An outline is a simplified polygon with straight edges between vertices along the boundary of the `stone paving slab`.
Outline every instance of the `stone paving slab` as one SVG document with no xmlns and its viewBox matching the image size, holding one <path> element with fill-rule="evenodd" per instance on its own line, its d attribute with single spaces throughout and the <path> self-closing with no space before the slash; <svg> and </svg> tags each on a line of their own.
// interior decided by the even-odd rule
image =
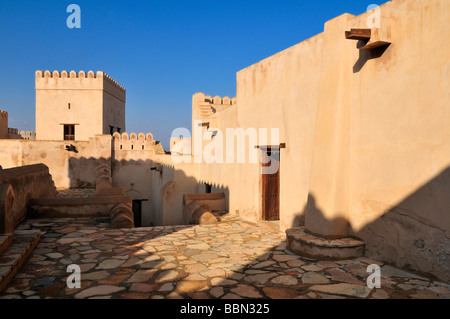
<svg viewBox="0 0 450 319">
<path fill-rule="evenodd" d="M 241 298 L 306 299 L 355 298 L 372 298 L 376 299 L 395 298 L 450 298 L 450 286 L 364 257 L 351 260 L 335 261 L 317 261 L 295 255 L 286 249 L 284 233 L 271 227 L 245 221 L 232 214 L 221 216 L 221 222 L 215 225 L 165 226 L 128 229 L 111 229 L 108 219 L 70 218 L 27 220 L 17 228 L 22 231 L 41 230 L 41 240 L 31 256 L 0 296 L 1 299 L 73 298 L 78 299 L 91 298 L 114 299 L 211 298 L 236 299 Z M 389 270 L 381 276 L 381 289 L 369 289 L 366 285 L 367 274 L 366 269 L 369 264 L 377 264 Z M 69 274 L 66 270 L 69 264 L 78 264 L 81 269 L 81 288 L 67 288 L 66 281 Z"/>
</svg>

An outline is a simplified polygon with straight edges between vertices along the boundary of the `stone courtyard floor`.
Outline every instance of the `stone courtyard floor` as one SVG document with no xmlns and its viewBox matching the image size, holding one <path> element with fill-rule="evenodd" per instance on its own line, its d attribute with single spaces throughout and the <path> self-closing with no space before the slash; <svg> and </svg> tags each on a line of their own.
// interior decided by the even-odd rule
<svg viewBox="0 0 450 319">
<path fill-rule="evenodd" d="M 129 298 L 133 299 L 184 298 L 229 298 L 233 299 L 246 298 L 314 299 L 333 298 L 446 298 L 450 298 L 449 286 L 366 258 L 333 262 L 304 259 L 289 252 L 285 247 L 285 234 L 277 229 L 245 221 L 234 215 L 224 215 L 220 224 L 208 226 L 174 226 L 127 229 L 111 229 L 108 220 L 97 220 L 81 218 L 65 219 L 40 219 L 28 220 L 19 226 L 18 231 L 41 229 L 41 240 L 31 256 L 0 296 L 0 299 L 19 298 L 37 299 L 44 298 Z M 381 289 L 370 289 L 366 287 L 367 266 L 374 263 L 381 265 Z M 66 283 L 68 264 L 78 264 L 81 268 L 81 288 L 68 288 Z"/>
</svg>

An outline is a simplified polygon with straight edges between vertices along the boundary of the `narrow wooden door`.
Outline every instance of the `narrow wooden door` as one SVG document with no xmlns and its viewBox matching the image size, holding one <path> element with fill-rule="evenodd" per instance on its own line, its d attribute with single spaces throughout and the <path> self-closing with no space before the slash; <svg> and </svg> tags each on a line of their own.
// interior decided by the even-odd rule
<svg viewBox="0 0 450 319">
<path fill-rule="evenodd" d="M 279 149 L 275 150 L 268 149 L 266 150 L 262 150 L 260 151 L 267 153 L 262 156 L 266 156 L 271 160 L 267 163 L 262 163 L 262 167 L 267 167 L 272 165 L 272 167 L 276 167 L 278 168 L 269 174 L 262 174 L 262 209 L 263 211 L 262 216 L 263 220 L 280 220 L 279 205 L 279 184 L 280 186 L 279 171 L 280 166 L 279 159 Z"/>
</svg>

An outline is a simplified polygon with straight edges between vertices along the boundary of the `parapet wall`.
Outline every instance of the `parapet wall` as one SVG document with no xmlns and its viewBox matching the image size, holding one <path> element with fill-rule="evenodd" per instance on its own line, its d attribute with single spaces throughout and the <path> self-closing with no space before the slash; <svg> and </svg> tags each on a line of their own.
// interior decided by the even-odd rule
<svg viewBox="0 0 450 319">
<path fill-rule="evenodd" d="M 217 96 L 213 97 L 210 95 L 206 95 L 200 92 L 193 95 L 192 106 L 192 120 L 202 120 L 208 118 L 214 114 L 230 107 L 237 105 L 237 98 L 235 97 L 230 99 L 228 96 L 223 97 Z"/>
<path fill-rule="evenodd" d="M 21 134 L 22 139 L 31 140 L 36 140 L 36 132 L 34 131 L 22 131 L 24 130 L 20 131 L 20 136 Z"/>
<path fill-rule="evenodd" d="M 11 184 L 13 190 L 15 195 L 15 206 L 13 210 L 14 227 L 18 225 L 25 218 L 27 211 L 27 206 L 30 199 L 47 198 L 55 198 L 57 193 L 57 192 L 47 166 L 43 164 L 37 164 L 0 170 L 0 184 Z"/>
<path fill-rule="evenodd" d="M 82 89 L 86 90 L 93 89 L 102 90 L 106 91 L 125 103 L 126 89 L 111 77 L 102 71 L 97 71 L 97 73 L 90 71 L 87 73 L 83 71 L 78 72 L 74 71 L 67 72 L 65 70 L 61 72 L 57 71 L 49 72 L 51 71 L 42 71 L 38 70 L 35 74 L 36 80 L 36 90 L 45 89 L 49 90 L 54 89 L 56 90 L 61 89 Z"/>
<path fill-rule="evenodd" d="M 137 151 L 150 150 L 154 150 L 155 143 L 156 143 L 151 132 L 146 134 L 142 133 L 137 134 L 133 132 L 129 134 L 126 131 L 121 134 L 116 131 L 113 135 L 113 143 L 115 151 Z"/>
</svg>

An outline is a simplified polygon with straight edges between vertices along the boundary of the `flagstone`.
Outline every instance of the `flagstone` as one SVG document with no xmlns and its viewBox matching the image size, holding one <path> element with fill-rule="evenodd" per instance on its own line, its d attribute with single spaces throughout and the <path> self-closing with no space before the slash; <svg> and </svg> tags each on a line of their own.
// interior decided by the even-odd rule
<svg viewBox="0 0 450 319">
<path fill-rule="evenodd" d="M 231 292 L 241 296 L 243 297 L 252 298 L 262 298 L 263 296 L 255 287 L 245 284 L 240 284 L 235 287 L 231 289 Z"/>
<path fill-rule="evenodd" d="M 139 266 L 140 268 L 147 269 L 154 269 L 158 266 L 162 264 L 162 262 L 160 261 L 148 261 L 150 262 L 140 263 Z"/>
<path fill-rule="evenodd" d="M 54 259 L 58 259 L 64 256 L 63 254 L 59 253 L 49 253 L 45 255 L 48 256 L 50 258 Z"/>
<path fill-rule="evenodd" d="M 81 273 L 83 273 L 87 272 L 92 269 L 96 266 L 96 263 L 87 263 L 79 265 L 80 267 Z"/>
<path fill-rule="evenodd" d="M 143 293 L 150 292 L 154 291 L 157 287 L 157 285 L 155 284 L 137 283 L 133 283 L 130 288 L 129 290 L 133 292 L 141 292 Z"/>
<path fill-rule="evenodd" d="M 158 282 L 160 283 L 174 280 L 178 278 L 179 274 L 177 271 L 172 270 L 168 270 L 163 272 L 157 277 L 156 282 Z"/>
<path fill-rule="evenodd" d="M 95 269 L 111 269 L 116 268 L 122 265 L 125 261 L 117 259 L 107 259 L 100 263 L 98 267 Z"/>
<path fill-rule="evenodd" d="M 107 278 L 110 274 L 107 271 L 103 270 L 102 271 L 90 272 L 91 273 L 81 274 L 81 279 L 84 280 L 98 280 Z"/>
<path fill-rule="evenodd" d="M 439 296 L 436 294 L 430 291 L 425 289 L 420 289 L 422 290 L 417 290 L 415 293 L 410 295 L 411 298 L 416 299 L 439 299 Z"/>
<path fill-rule="evenodd" d="M 357 284 L 361 284 L 361 281 L 359 280 L 355 277 L 338 268 L 333 268 L 331 269 L 327 269 L 327 272 L 331 274 L 331 280 L 336 281 L 350 283 Z"/>
<path fill-rule="evenodd" d="M 208 266 L 207 268 L 205 265 L 198 263 L 194 264 L 189 264 L 184 267 L 185 271 L 188 273 L 200 273 L 208 270 Z"/>
<path fill-rule="evenodd" d="M 222 277 L 226 275 L 226 272 L 222 269 L 214 269 L 210 270 L 207 271 L 201 273 L 208 277 L 218 277 L 222 276 Z"/>
<path fill-rule="evenodd" d="M 323 268 L 335 268 L 339 267 L 339 265 L 331 261 L 320 261 L 316 263 L 317 266 Z"/>
<path fill-rule="evenodd" d="M 278 274 L 272 273 L 267 273 L 265 274 L 260 274 L 248 276 L 245 276 L 244 279 L 245 281 L 258 284 L 264 284 L 270 279 L 273 277 L 274 277 Z"/>
<path fill-rule="evenodd" d="M 326 284 L 330 282 L 325 276 L 319 273 L 313 272 L 306 272 L 308 273 L 304 273 L 301 278 L 303 284 Z"/>
<path fill-rule="evenodd" d="M 217 298 L 221 297 L 224 293 L 224 291 L 223 287 L 217 286 L 209 290 L 209 292 L 213 297 Z"/>
<path fill-rule="evenodd" d="M 202 281 L 207 279 L 206 277 L 201 275 L 197 273 L 193 273 L 195 274 L 192 274 L 184 278 L 183 280 L 194 281 Z"/>
<path fill-rule="evenodd" d="M 434 293 L 446 295 L 446 294 L 450 294 L 450 290 L 448 288 L 440 286 L 434 286 L 432 287 L 426 288 Z"/>
<path fill-rule="evenodd" d="M 130 277 L 130 275 L 124 274 L 126 275 L 121 275 L 111 276 L 108 278 L 99 281 L 97 282 L 101 284 L 105 284 L 116 285 L 122 283 L 122 282 Z"/>
<path fill-rule="evenodd" d="M 300 293 L 294 289 L 277 287 L 264 287 L 263 290 L 264 294 L 269 298 L 274 299 L 292 299 L 298 296 Z"/>
<path fill-rule="evenodd" d="M 149 299 L 150 297 L 150 293 L 141 293 L 129 292 L 127 293 L 122 294 L 119 296 L 123 299 L 131 299 L 135 300 L 140 299 Z"/>
<path fill-rule="evenodd" d="M 242 297 L 236 294 L 232 293 L 229 293 L 225 295 L 220 299 L 243 299 Z"/>
<path fill-rule="evenodd" d="M 169 269 L 173 269 L 177 268 L 177 265 L 173 263 L 169 263 L 167 264 L 166 264 L 162 266 L 161 265 L 161 269 L 165 270 Z"/>
<path fill-rule="evenodd" d="M 301 267 L 306 271 L 313 272 L 321 271 L 322 269 L 322 268 L 312 264 L 308 264 L 310 265 L 305 265 Z"/>
<path fill-rule="evenodd" d="M 387 299 L 389 298 L 389 294 L 385 291 L 381 289 L 378 289 L 374 288 L 375 290 L 371 296 L 372 298 L 377 299 Z"/>
<path fill-rule="evenodd" d="M 237 282 L 234 280 L 225 279 L 220 277 L 216 277 L 211 279 L 211 285 L 214 286 L 231 286 L 236 284 Z"/>
<path fill-rule="evenodd" d="M 425 287 L 427 287 L 431 284 L 427 281 L 420 280 L 414 279 L 407 281 L 408 284 L 424 286 Z"/>
<path fill-rule="evenodd" d="M 107 285 L 101 285 L 99 286 L 95 286 L 84 290 L 75 295 L 75 298 L 80 299 L 86 298 L 99 295 L 107 295 L 115 293 L 121 291 L 125 289 L 124 287 L 115 286 Z"/>
<path fill-rule="evenodd" d="M 207 253 L 202 253 L 197 255 L 196 255 L 192 257 L 193 260 L 201 262 L 207 262 L 212 259 L 217 258 L 218 256 L 217 254 Z"/>
<path fill-rule="evenodd" d="M 147 281 L 154 276 L 157 272 L 157 270 L 150 269 L 148 270 L 139 270 L 133 273 L 133 275 L 126 281 L 129 282 L 143 282 Z"/>
<path fill-rule="evenodd" d="M 180 293 L 185 293 L 195 291 L 199 291 L 209 287 L 208 286 L 207 281 L 182 280 L 177 283 L 176 287 L 176 291 Z"/>
<path fill-rule="evenodd" d="M 259 227 L 241 220 L 236 216 L 227 216 L 218 224 L 213 226 L 161 227 L 157 232 L 153 226 L 145 230 L 111 230 L 109 223 L 92 223 L 91 219 L 68 219 L 62 223 L 52 223 L 54 230 L 49 229 L 28 260 L 16 275 L 16 279 L 25 279 L 29 282 L 12 281 L 0 297 L 6 296 L 56 298 L 66 297 L 87 298 L 121 298 L 125 299 L 156 298 L 264 298 L 300 299 L 317 298 L 371 298 L 375 299 L 400 298 L 450 298 L 450 291 L 446 285 L 439 285 L 430 280 L 388 265 L 382 267 L 381 289 L 368 290 L 364 278 L 368 276 L 365 268 L 370 264 L 384 264 L 365 257 L 341 261 L 321 261 L 300 257 L 286 250 L 285 234 L 272 229 Z M 67 289 L 65 281 L 68 277 L 65 264 L 78 263 L 82 269 L 81 280 L 82 288 Z M 36 283 L 42 285 L 33 289 Z M 61 238 L 53 237 L 67 235 Z"/>
<path fill-rule="evenodd" d="M 331 294 L 343 295 L 353 297 L 366 298 L 370 294 L 371 290 L 366 286 L 352 284 L 340 283 L 338 284 L 320 285 L 316 285 L 309 287 L 309 290 Z"/>
<path fill-rule="evenodd" d="M 273 259 L 280 262 L 295 261 L 300 261 L 298 256 L 290 255 L 278 254 L 280 255 L 275 255 L 271 258 Z M 303 264 L 305 263 L 303 262 L 302 262 Z"/>
<path fill-rule="evenodd" d="M 297 285 L 298 281 L 296 277 L 289 275 L 282 275 L 284 276 L 279 276 L 272 279 L 271 282 L 275 284 L 286 285 Z"/>
</svg>

